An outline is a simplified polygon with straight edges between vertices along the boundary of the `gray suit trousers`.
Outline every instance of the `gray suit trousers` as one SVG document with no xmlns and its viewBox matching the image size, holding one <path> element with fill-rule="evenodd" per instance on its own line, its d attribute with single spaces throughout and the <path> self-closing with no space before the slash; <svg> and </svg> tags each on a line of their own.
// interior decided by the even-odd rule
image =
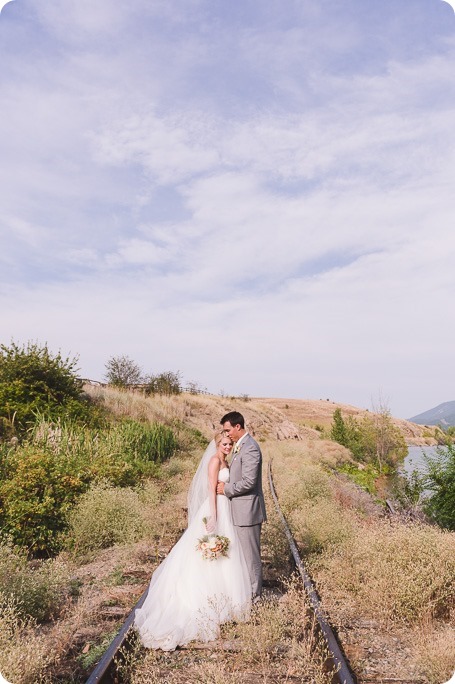
<svg viewBox="0 0 455 684">
<path fill-rule="evenodd" d="M 262 592 L 262 569 L 260 545 L 261 530 L 262 524 L 248 526 L 236 526 L 238 537 L 245 559 L 250 577 L 252 588 L 252 598 L 261 596 Z"/>
</svg>

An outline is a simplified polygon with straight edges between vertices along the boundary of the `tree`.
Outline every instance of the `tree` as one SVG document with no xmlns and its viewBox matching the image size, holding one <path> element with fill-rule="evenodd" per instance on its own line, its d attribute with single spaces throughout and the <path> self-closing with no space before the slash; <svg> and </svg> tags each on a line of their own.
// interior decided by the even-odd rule
<svg viewBox="0 0 455 684">
<path fill-rule="evenodd" d="M 111 357 L 105 365 L 105 377 L 108 383 L 116 387 L 126 387 L 129 385 L 140 384 L 143 380 L 142 370 L 138 364 L 127 356 L 119 356 L 117 357 Z"/>
<path fill-rule="evenodd" d="M 181 391 L 180 381 L 181 379 L 181 375 L 179 371 L 175 372 L 167 371 L 160 374 L 148 376 L 145 392 L 149 395 L 154 394 L 168 395 L 179 394 Z"/>
<path fill-rule="evenodd" d="M 364 460 L 363 435 L 359 424 L 352 416 L 348 416 L 346 420 L 342 417 L 341 409 L 337 408 L 334 412 L 333 417 L 333 421 L 331 429 L 331 439 L 337 442 L 351 451 L 354 458 L 360 461 Z"/>
<path fill-rule="evenodd" d="M 362 420 L 357 420 L 350 416 L 344 421 L 339 407 L 334 411 L 331 432 L 331 438 L 349 449 L 356 460 L 375 463 L 381 472 L 385 465 L 395 465 L 397 460 L 405 456 L 407 452 L 405 440 L 399 428 L 394 424 L 388 408 L 382 402 L 374 414 L 365 415 Z"/>
<path fill-rule="evenodd" d="M 77 375 L 77 358 L 63 357 L 60 352 L 53 355 L 47 346 L 29 342 L 21 347 L 13 342 L 10 346 L 0 345 L 0 429 L 4 434 L 21 433 L 34 423 L 39 413 L 50 421 L 65 418 L 86 421 L 91 419 L 91 409 L 88 401 L 82 391 L 82 381 Z"/>
<path fill-rule="evenodd" d="M 407 448 L 403 434 L 400 430 L 393 422 L 390 411 L 386 403 L 380 398 L 378 404 L 372 408 L 374 412 L 370 415 L 364 417 L 365 448 L 366 452 L 371 459 L 376 461 L 381 472 L 385 464 L 393 466 L 396 465 L 397 461 L 405 457 L 407 453 Z"/>
<path fill-rule="evenodd" d="M 331 431 L 330 435 L 332 440 L 348 448 L 349 448 L 348 444 L 346 424 L 342 416 L 341 410 L 338 406 L 335 410 L 333 414 L 333 422 L 331 427 Z"/>
</svg>

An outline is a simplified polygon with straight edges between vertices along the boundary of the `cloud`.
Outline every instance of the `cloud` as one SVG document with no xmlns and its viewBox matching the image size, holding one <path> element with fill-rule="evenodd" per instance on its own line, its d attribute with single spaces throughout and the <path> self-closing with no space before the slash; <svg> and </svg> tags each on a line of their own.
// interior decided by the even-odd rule
<svg viewBox="0 0 455 684">
<path fill-rule="evenodd" d="M 129 4 L 43 1 L 33 9 L 21 4 L 0 52 L 5 65 L 1 104 L 5 122 L 0 131 L 3 154 L 0 166 L 2 295 L 1 339 L 42 339 L 59 348 L 80 352 L 84 375 L 100 376 L 107 356 L 126 353 L 151 370 L 175 369 L 216 391 L 222 387 L 230 393 L 326 397 L 368 406 L 372 395 L 381 388 L 402 415 L 412 415 L 452 396 L 446 368 L 451 362 L 450 340 L 454 331 L 449 314 L 454 282 L 451 253 L 453 200 L 450 180 L 454 171 L 453 111 L 455 104 L 453 77 L 454 38 L 438 9 L 417 2 L 413 18 L 394 2 L 371 7 L 353 0 L 344 4 L 289 2 L 289 13 L 277 12 L 277 2 L 239 4 L 136 2 Z M 444 320 L 444 335 L 434 330 Z"/>
</svg>

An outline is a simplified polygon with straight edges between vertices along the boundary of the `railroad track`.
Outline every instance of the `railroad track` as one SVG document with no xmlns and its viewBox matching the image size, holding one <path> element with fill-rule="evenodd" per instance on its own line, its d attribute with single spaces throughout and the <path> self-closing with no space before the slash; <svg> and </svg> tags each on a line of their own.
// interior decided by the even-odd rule
<svg viewBox="0 0 455 684">
<path fill-rule="evenodd" d="M 311 578 L 306 570 L 302 561 L 296 544 L 286 520 L 281 510 L 273 481 L 272 466 L 269 462 L 268 473 L 269 486 L 276 510 L 286 535 L 295 565 L 301 577 L 303 585 L 320 632 L 326 643 L 329 655 L 328 662 L 334 672 L 334 681 L 338 684 L 358 684 L 355 676 L 350 667 L 341 645 L 332 629 L 322 608 L 320 600 Z M 85 684 L 119 684 L 120 680 L 117 673 L 116 661 L 121 658 L 121 654 L 129 649 L 134 631 L 133 626 L 136 609 L 140 608 L 145 600 L 148 591 L 148 587 L 129 614 L 118 633 L 87 680 Z"/>
</svg>

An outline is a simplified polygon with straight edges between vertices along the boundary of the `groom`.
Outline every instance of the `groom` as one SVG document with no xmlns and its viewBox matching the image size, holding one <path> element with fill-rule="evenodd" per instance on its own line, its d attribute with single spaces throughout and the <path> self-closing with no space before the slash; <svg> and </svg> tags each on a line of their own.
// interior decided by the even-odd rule
<svg viewBox="0 0 455 684">
<path fill-rule="evenodd" d="M 226 435 L 234 442 L 233 454 L 230 469 L 230 478 L 228 483 L 218 482 L 217 493 L 226 495 L 230 499 L 233 522 L 237 529 L 238 536 L 248 569 L 251 581 L 253 602 L 259 600 L 262 592 L 262 570 L 260 546 L 261 526 L 266 519 L 265 505 L 262 488 L 262 454 L 258 444 L 245 429 L 244 417 L 238 411 L 233 411 L 224 415 L 220 422 Z"/>
</svg>

